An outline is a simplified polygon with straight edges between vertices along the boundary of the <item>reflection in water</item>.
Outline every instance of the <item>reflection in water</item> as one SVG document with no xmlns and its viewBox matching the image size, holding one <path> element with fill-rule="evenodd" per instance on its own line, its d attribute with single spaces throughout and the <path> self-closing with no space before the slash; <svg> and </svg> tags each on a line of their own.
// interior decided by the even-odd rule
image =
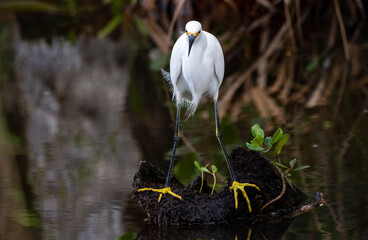
<svg viewBox="0 0 368 240">
<path fill-rule="evenodd" d="M 50 45 L 42 41 L 34 42 L 26 42 L 19 40 L 16 42 L 14 66 L 20 90 L 20 97 L 25 111 L 28 115 L 25 124 L 29 166 L 29 178 L 34 194 L 34 205 L 41 218 L 42 236 L 46 239 L 111 239 L 128 230 L 124 224 L 122 214 L 128 206 L 131 187 L 130 183 L 142 154 L 131 135 L 131 125 L 126 119 L 124 110 L 129 81 L 128 67 L 125 61 L 127 52 L 124 44 L 111 42 L 107 40 L 80 42 L 73 46 L 69 42 L 55 41 Z"/>
<path fill-rule="evenodd" d="M 148 225 L 145 225 L 143 229 L 139 234 L 137 238 L 139 240 L 153 239 L 176 240 L 206 239 L 221 240 L 231 240 L 242 239 L 246 240 L 251 239 L 280 239 L 288 229 L 290 222 L 283 222 L 285 223 L 280 223 L 261 225 L 256 225 L 250 226 L 237 224 L 226 226 L 209 226 L 175 227 L 166 228 Z"/>
</svg>

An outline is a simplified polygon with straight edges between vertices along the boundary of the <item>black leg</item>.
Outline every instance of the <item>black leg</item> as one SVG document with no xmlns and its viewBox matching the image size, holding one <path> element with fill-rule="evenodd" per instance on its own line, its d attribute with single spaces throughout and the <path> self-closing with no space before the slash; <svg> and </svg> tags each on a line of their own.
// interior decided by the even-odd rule
<svg viewBox="0 0 368 240">
<path fill-rule="evenodd" d="M 169 167 L 167 176 L 165 185 L 165 189 L 167 187 L 169 187 L 171 172 L 174 160 L 175 153 L 176 151 L 177 143 L 179 142 L 180 136 L 179 131 L 180 117 L 180 113 L 181 107 L 179 103 L 177 106 L 177 110 L 176 123 L 174 137 L 174 142 L 173 147 L 172 154 Z"/>
<path fill-rule="evenodd" d="M 214 102 L 215 107 L 216 129 L 216 135 L 218 140 L 220 144 L 225 158 L 231 175 L 233 181 L 236 181 L 236 179 L 230 162 L 222 139 L 222 134 L 220 130 L 219 116 L 218 113 L 217 101 Z"/>
</svg>

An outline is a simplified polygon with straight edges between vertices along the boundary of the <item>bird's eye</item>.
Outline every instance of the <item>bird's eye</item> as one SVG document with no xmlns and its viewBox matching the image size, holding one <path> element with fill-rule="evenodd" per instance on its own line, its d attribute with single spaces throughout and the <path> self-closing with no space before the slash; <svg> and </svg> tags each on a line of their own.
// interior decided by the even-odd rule
<svg viewBox="0 0 368 240">
<path fill-rule="evenodd" d="M 199 35 L 201 31 L 199 31 L 198 33 Z"/>
<path fill-rule="evenodd" d="M 187 30 L 184 31 L 187 33 Z"/>
</svg>

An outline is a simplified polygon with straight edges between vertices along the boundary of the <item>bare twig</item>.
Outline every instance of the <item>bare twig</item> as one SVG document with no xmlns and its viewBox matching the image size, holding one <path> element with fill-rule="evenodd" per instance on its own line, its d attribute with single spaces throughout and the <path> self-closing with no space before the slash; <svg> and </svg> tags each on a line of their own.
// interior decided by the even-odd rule
<svg viewBox="0 0 368 240">
<path fill-rule="evenodd" d="M 366 19 L 366 15 L 363 3 L 362 4 L 362 0 L 355 0 L 358 7 L 359 11 L 363 18 L 364 19 Z"/>
<path fill-rule="evenodd" d="M 268 59 L 266 58 L 262 61 L 260 62 L 257 68 L 258 75 L 257 80 L 257 84 L 259 88 L 264 89 L 266 88 L 267 82 L 267 77 Z M 259 47 L 260 52 L 264 52 L 267 46 L 268 45 L 270 32 L 268 27 L 268 23 L 267 21 L 264 25 L 264 29 L 261 35 L 260 48 Z"/>
<path fill-rule="evenodd" d="M 280 199 L 284 194 L 286 190 L 286 184 L 285 182 L 286 174 L 285 174 L 277 167 L 276 167 L 280 174 L 280 176 L 282 180 L 282 190 L 278 196 L 271 200 L 262 207 L 260 211 L 260 214 L 262 214 L 262 212 L 266 207 Z"/>
<path fill-rule="evenodd" d="M 292 23 L 292 19 L 290 13 L 290 7 L 289 9 L 290 4 L 290 0 L 284 0 L 284 9 L 286 20 L 288 27 L 289 38 L 290 40 L 291 45 L 291 49 L 293 52 L 296 51 L 296 43 L 295 39 L 294 34 Z"/>
<path fill-rule="evenodd" d="M 302 28 L 301 13 L 300 0 L 296 0 L 298 1 L 295 1 L 296 7 L 296 13 L 297 23 L 297 27 L 296 27 L 299 40 L 301 45 L 304 46 L 306 45 L 304 39 L 303 35 Z"/>
<path fill-rule="evenodd" d="M 348 62 L 350 58 L 349 53 L 349 47 L 346 34 L 345 28 L 342 16 L 340 7 L 338 3 L 338 0 L 334 0 L 334 3 L 336 15 L 338 19 L 341 35 L 343 43 L 344 51 L 346 60 L 348 60 Z"/>
<path fill-rule="evenodd" d="M 256 2 L 257 2 L 263 6 L 269 9 L 269 11 L 273 12 L 274 10 L 275 12 L 275 7 L 273 3 L 267 0 L 256 0 Z"/>
<path fill-rule="evenodd" d="M 155 43 L 160 49 L 162 51 L 166 54 L 169 52 L 169 46 L 166 44 L 165 39 L 163 36 L 165 36 L 165 34 L 162 28 L 153 20 L 149 14 L 148 14 L 146 18 L 143 19 L 150 36 Z"/>
<path fill-rule="evenodd" d="M 267 92 L 257 87 L 255 87 L 251 89 L 251 95 L 255 105 L 258 111 L 260 112 L 260 116 L 265 118 L 274 117 L 277 119 L 278 123 L 282 124 L 285 120 L 283 116 L 284 116 L 284 112 L 282 108 L 277 104 L 275 100 L 268 95 Z"/>
<path fill-rule="evenodd" d="M 268 13 L 263 15 L 257 19 L 253 21 L 252 22 L 249 27 L 249 32 L 250 32 L 256 29 L 261 26 L 267 22 L 269 22 L 270 17 L 274 14 L 272 13 Z"/>
<path fill-rule="evenodd" d="M 269 58 L 271 54 L 278 49 L 282 42 L 283 37 L 287 29 L 287 24 L 283 24 L 279 31 L 273 39 L 264 53 L 245 71 L 230 87 L 220 101 L 219 105 L 222 110 L 223 113 L 227 112 L 230 105 L 231 100 L 233 97 L 236 91 L 252 73 L 252 72 L 256 70 L 259 63 L 263 61 L 263 59 Z"/>
<path fill-rule="evenodd" d="M 310 211 L 318 207 L 322 206 L 326 204 L 325 195 L 322 193 L 317 192 L 315 197 L 315 201 L 311 203 L 309 203 L 295 210 L 290 214 L 289 213 L 286 217 L 285 215 L 284 218 L 293 218 Z"/>
<path fill-rule="evenodd" d="M 283 61 L 280 66 L 278 70 L 278 73 L 276 79 L 272 85 L 268 88 L 268 92 L 272 94 L 278 92 L 281 87 L 283 83 L 287 72 L 287 68 L 288 64 L 284 61 Z"/>
<path fill-rule="evenodd" d="M 281 100 L 284 105 L 286 105 L 289 100 L 290 102 L 289 96 L 294 83 L 293 81 L 294 77 L 294 73 L 295 69 L 294 70 L 295 62 L 293 61 L 289 61 L 287 64 L 288 67 L 286 79 L 284 82 L 283 88 L 282 89 L 279 95 L 279 99 Z"/>
<path fill-rule="evenodd" d="M 318 105 L 319 103 L 319 101 L 322 97 L 322 92 L 324 91 L 326 83 L 327 77 L 325 74 L 320 80 L 317 86 L 313 92 L 311 96 L 305 105 L 306 108 L 312 108 Z"/>
</svg>

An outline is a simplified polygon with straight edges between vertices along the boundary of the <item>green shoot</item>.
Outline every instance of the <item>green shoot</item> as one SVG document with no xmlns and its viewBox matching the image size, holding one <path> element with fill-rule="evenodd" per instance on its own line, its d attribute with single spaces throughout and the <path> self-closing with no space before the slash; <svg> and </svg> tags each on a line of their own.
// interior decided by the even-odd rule
<svg viewBox="0 0 368 240">
<path fill-rule="evenodd" d="M 202 177 L 201 185 L 200 190 L 201 193 L 203 186 L 204 172 L 205 172 L 212 175 L 214 179 L 214 182 L 212 188 L 211 195 L 213 194 L 215 186 L 216 186 L 216 178 L 215 174 L 218 170 L 216 166 L 214 165 L 211 166 L 212 170 L 212 172 L 207 168 L 209 164 L 205 165 L 207 166 L 201 167 L 200 164 L 196 161 L 194 161 L 194 164 L 199 171 L 201 171 Z"/>
<path fill-rule="evenodd" d="M 200 165 L 197 161 L 194 161 L 194 165 L 196 166 L 199 171 L 201 171 L 201 176 L 202 174 L 201 181 L 201 185 L 199 193 L 200 191 L 201 193 L 203 186 L 203 184 L 204 174 Z"/>
<path fill-rule="evenodd" d="M 215 174 L 217 171 L 217 167 L 214 165 L 210 166 L 212 167 L 212 173 L 211 174 L 213 175 L 214 181 L 211 193 L 211 197 L 212 196 L 216 185 L 216 178 Z"/>
<path fill-rule="evenodd" d="M 303 166 L 295 168 L 296 162 L 296 157 L 289 162 L 288 166 L 282 163 L 279 156 L 283 147 L 287 142 L 291 134 L 284 134 L 283 130 L 280 128 L 274 133 L 272 137 L 269 136 L 265 137 L 263 129 L 257 124 L 256 124 L 251 127 L 251 132 L 254 138 L 249 144 L 247 141 L 246 145 L 248 149 L 261 152 L 271 159 L 276 159 L 271 162 L 281 169 L 282 169 L 286 176 L 291 176 L 291 172 L 308 168 L 311 166 Z M 275 145 L 274 149 L 271 148 Z"/>
</svg>

